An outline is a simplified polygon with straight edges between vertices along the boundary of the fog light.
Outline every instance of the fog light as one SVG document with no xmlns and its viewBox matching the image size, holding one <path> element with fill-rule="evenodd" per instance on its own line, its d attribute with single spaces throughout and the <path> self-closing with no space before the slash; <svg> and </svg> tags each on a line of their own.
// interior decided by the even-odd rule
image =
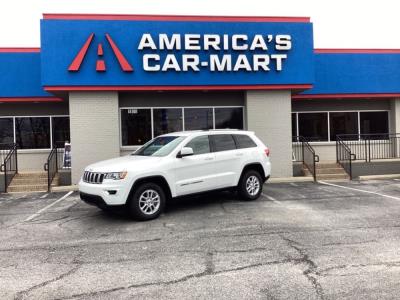
<svg viewBox="0 0 400 300">
<path fill-rule="evenodd" d="M 114 195 L 118 192 L 115 190 L 108 190 L 107 193 L 108 191 L 109 195 Z"/>
</svg>

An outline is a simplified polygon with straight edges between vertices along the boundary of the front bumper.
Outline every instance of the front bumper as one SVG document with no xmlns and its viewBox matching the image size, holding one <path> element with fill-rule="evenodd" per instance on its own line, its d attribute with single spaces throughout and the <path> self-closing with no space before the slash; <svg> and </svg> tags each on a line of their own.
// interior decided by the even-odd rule
<svg viewBox="0 0 400 300">
<path fill-rule="evenodd" d="M 108 206 L 105 202 L 103 198 L 101 196 L 93 195 L 81 192 L 80 191 L 80 196 L 81 200 L 90 205 L 98 206 L 99 207 L 104 208 Z"/>
<path fill-rule="evenodd" d="M 114 206 L 127 204 L 126 203 L 129 192 L 129 190 L 127 187 L 127 183 L 118 182 L 114 182 L 98 184 L 86 183 L 81 180 L 79 183 L 79 191 L 81 195 L 81 199 L 89 204 L 100 206 L 98 204 L 106 206 Z"/>
</svg>

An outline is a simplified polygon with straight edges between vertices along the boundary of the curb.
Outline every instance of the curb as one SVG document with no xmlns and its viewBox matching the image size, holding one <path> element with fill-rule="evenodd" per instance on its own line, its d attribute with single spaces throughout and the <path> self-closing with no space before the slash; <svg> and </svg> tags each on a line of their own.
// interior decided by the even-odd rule
<svg viewBox="0 0 400 300">
<path fill-rule="evenodd" d="M 384 175 L 373 175 L 359 176 L 359 178 L 357 178 L 361 181 L 370 180 L 377 180 L 382 179 L 380 180 L 389 179 L 393 179 L 400 178 L 400 174 L 388 174 Z"/>
<path fill-rule="evenodd" d="M 78 191 L 78 185 L 72 185 L 68 186 L 56 186 L 51 188 L 51 192 L 65 192 L 74 191 Z"/>
<path fill-rule="evenodd" d="M 314 182 L 313 177 L 300 176 L 298 177 L 283 177 L 271 178 L 265 183 L 282 183 L 301 182 Z"/>
</svg>

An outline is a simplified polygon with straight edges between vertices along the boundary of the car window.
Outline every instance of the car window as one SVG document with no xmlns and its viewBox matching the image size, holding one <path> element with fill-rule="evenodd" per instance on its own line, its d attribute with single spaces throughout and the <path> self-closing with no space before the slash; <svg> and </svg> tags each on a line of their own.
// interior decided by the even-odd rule
<svg viewBox="0 0 400 300">
<path fill-rule="evenodd" d="M 206 134 L 205 136 L 202 136 L 196 137 L 189 142 L 189 143 L 185 145 L 185 147 L 189 147 L 193 149 L 193 151 L 194 155 L 201 154 L 210 153 L 210 147 L 209 138 Z"/>
<path fill-rule="evenodd" d="M 211 135 L 210 138 L 212 139 L 215 152 L 233 150 L 237 149 L 236 148 L 235 142 L 231 134 L 219 134 L 217 135 Z"/>
<path fill-rule="evenodd" d="M 241 149 L 246 148 L 258 147 L 257 146 L 257 145 L 249 136 L 241 134 L 236 134 L 238 135 L 234 135 L 234 137 L 236 144 L 237 148 Z"/>
<path fill-rule="evenodd" d="M 160 157 L 165 156 L 172 152 L 183 139 L 185 139 L 185 136 L 160 136 L 150 141 L 136 151 L 131 155 L 148 156 L 155 156 Z"/>
</svg>

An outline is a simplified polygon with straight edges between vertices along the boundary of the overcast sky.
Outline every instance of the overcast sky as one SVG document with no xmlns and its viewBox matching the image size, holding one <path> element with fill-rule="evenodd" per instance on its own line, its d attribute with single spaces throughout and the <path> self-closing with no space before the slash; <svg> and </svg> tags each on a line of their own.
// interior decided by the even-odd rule
<svg viewBox="0 0 400 300">
<path fill-rule="evenodd" d="M 2 0 L 0 11 L 0 47 L 40 47 L 40 38 L 39 21 L 44 13 L 92 13 L 125 14 L 179 14 L 202 15 L 285 16 L 303 16 L 310 17 L 314 25 L 314 48 L 400 48 L 400 0 L 266 0 L 150 0 L 83 0 Z"/>
</svg>

